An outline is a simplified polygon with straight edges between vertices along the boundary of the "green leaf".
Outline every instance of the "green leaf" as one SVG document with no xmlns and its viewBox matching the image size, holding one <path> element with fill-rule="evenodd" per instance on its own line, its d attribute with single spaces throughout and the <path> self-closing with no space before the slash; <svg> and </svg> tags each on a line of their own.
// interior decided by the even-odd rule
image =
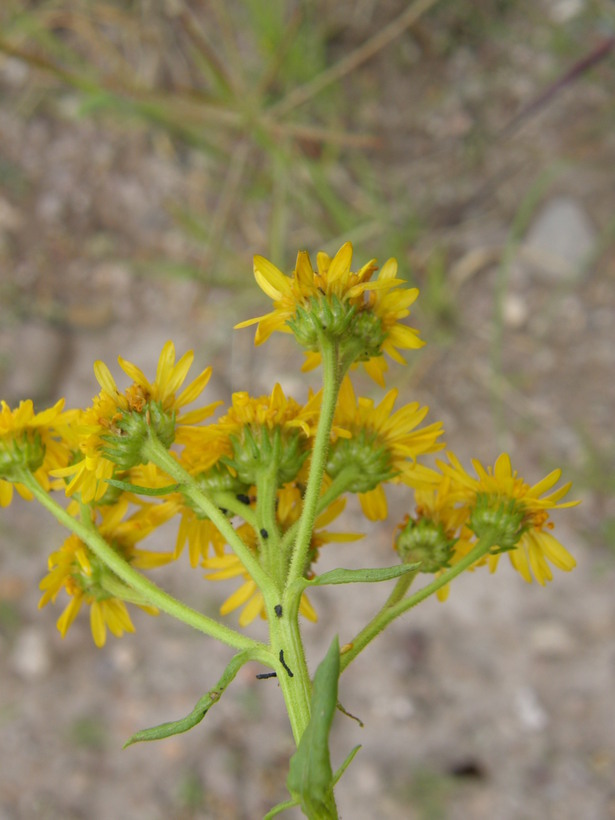
<svg viewBox="0 0 615 820">
<path fill-rule="evenodd" d="M 159 488 L 152 488 L 136 485 L 129 482 L 113 479 L 107 479 L 107 483 L 119 489 L 141 495 L 154 496 L 164 496 L 177 491 L 180 486 L 179 484 L 174 484 Z"/>
<path fill-rule="evenodd" d="M 334 786 L 339 780 L 355 757 L 358 752 L 362 747 L 361 745 L 358 745 L 353 748 L 337 771 L 334 775 L 333 780 Z"/>
<path fill-rule="evenodd" d="M 308 582 L 308 586 L 340 584 L 351 583 L 370 583 L 384 581 L 397 578 L 407 573 L 416 571 L 420 565 L 420 562 L 410 564 L 402 564 L 390 567 L 382 568 L 349 569 L 339 568 L 325 573 Z"/>
<path fill-rule="evenodd" d="M 268 811 L 266 815 L 264 815 L 263 820 L 270 820 L 274 817 L 286 810 L 294 807 L 300 804 L 298 800 L 289 800 L 284 802 L 277 805 Z"/>
<path fill-rule="evenodd" d="M 321 820 L 332 820 L 337 817 L 333 793 L 334 778 L 331 765 L 328 738 L 337 702 L 337 693 L 340 668 L 339 641 L 337 635 L 333 640 L 327 654 L 315 673 L 311 706 L 311 719 L 301 739 L 297 750 L 291 759 L 287 786 L 293 798 L 299 802 L 305 814 L 310 818 Z"/>
<path fill-rule="evenodd" d="M 226 667 L 216 686 L 199 699 L 193 710 L 185 717 L 176 721 L 167 722 L 151 728 L 139 731 L 124 744 L 124 748 L 138 742 L 150 741 L 162 739 L 185 732 L 197 725 L 204 717 L 209 709 L 218 701 L 241 667 L 250 660 L 259 660 L 257 653 L 254 649 L 250 648 L 241 651 L 234 655 Z"/>
<path fill-rule="evenodd" d="M 167 722 L 148 729 L 138 731 L 124 744 L 123 749 L 131 745 L 138 742 L 150 741 L 162 739 L 185 732 L 197 725 L 202 720 L 209 709 L 216 701 L 208 691 L 197 703 L 193 710 L 185 717 L 176 721 Z"/>
</svg>

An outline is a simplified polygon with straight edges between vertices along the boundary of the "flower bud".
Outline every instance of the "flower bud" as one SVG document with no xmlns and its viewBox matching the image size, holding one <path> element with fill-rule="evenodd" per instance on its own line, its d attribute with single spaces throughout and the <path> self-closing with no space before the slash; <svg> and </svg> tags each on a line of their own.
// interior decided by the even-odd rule
<svg viewBox="0 0 615 820">
<path fill-rule="evenodd" d="M 447 536 L 442 524 L 426 518 L 422 518 L 417 521 L 409 517 L 395 540 L 395 547 L 404 563 L 410 563 L 421 562 L 419 572 L 434 573 L 449 566 L 449 561 L 453 552 L 455 541 Z"/>
<path fill-rule="evenodd" d="M 293 317 L 288 320 L 288 325 L 291 329 L 298 343 L 306 350 L 319 351 L 321 346 L 320 341 L 323 335 L 330 339 L 340 339 L 346 336 L 357 309 L 348 302 L 342 302 L 336 296 L 311 297 L 308 301 L 306 307 L 298 305 Z"/>
<path fill-rule="evenodd" d="M 150 401 L 145 404 L 142 409 L 119 410 L 116 417 L 106 424 L 108 432 L 100 436 L 106 445 L 102 450 L 106 458 L 113 462 L 121 469 L 129 469 L 144 462 L 142 455 L 142 447 L 152 433 L 168 449 L 174 441 L 175 435 L 175 411 L 168 413 L 164 411 L 161 402 Z"/>
<path fill-rule="evenodd" d="M 468 525 L 479 539 L 483 536 L 492 537 L 494 541 L 494 547 L 491 551 L 492 554 L 513 550 L 528 527 L 526 520 L 526 514 L 523 505 L 513 498 L 504 498 L 494 494 L 481 493 L 476 496 L 476 502 L 471 513 Z"/>
<path fill-rule="evenodd" d="M 362 429 L 358 435 L 352 438 L 339 438 L 332 444 L 326 467 L 327 474 L 333 479 L 350 467 L 354 467 L 354 475 L 347 487 L 347 491 L 354 493 L 365 493 L 376 488 L 383 482 L 391 479 L 396 474 L 391 465 L 391 456 L 387 448 L 378 444 L 376 435 L 371 435 Z"/>
<path fill-rule="evenodd" d="M 233 458 L 223 457 L 221 460 L 236 473 L 239 480 L 248 486 L 256 484 L 260 473 L 270 468 L 273 458 L 277 460 L 277 479 L 279 486 L 295 479 L 309 453 L 303 446 L 305 439 L 298 429 L 282 433 L 278 427 L 270 431 L 266 426 L 253 428 L 246 425 L 239 436 L 232 435 L 229 437 L 233 448 Z"/>
<path fill-rule="evenodd" d="M 42 466 L 45 455 L 45 447 L 39 434 L 31 432 L 29 435 L 25 433 L 11 440 L 0 440 L 0 476 L 10 481 L 14 479 L 15 471 L 24 468 L 33 473 Z"/>
</svg>

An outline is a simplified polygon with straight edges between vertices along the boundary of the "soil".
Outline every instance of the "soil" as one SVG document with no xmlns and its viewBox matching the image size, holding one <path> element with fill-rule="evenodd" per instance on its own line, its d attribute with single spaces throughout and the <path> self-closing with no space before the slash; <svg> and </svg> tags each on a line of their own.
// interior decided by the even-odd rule
<svg viewBox="0 0 615 820">
<path fill-rule="evenodd" d="M 523 4 L 481 4 L 478 23 L 455 30 L 450 16 L 428 16 L 344 80 L 346 93 L 356 96 L 352 126 L 380 133 L 380 147 L 365 152 L 395 220 L 406 190 L 419 227 L 398 255 L 400 267 L 423 291 L 412 317 L 428 344 L 404 370 L 392 366 L 389 384 L 400 389 L 401 399 L 429 404 L 431 420 L 444 420 L 448 444 L 467 465 L 473 456 L 491 464 L 503 449 L 531 484 L 558 465 L 583 504 L 556 517 L 556 535 L 575 557 L 579 566 L 543 588 L 525 583 L 503 560 L 496 574 L 467 573 L 456 581 L 447 602 L 427 601 L 378 638 L 340 680 L 340 702 L 365 725 L 338 714 L 332 740 L 334 766 L 358 743 L 363 747 L 337 788 L 340 813 L 345 818 L 564 820 L 615 818 L 615 558 L 614 554 L 615 266 L 614 51 L 533 107 L 542 92 L 592 51 L 614 28 L 609 3 L 542 1 L 527 15 Z M 301 357 L 285 336 L 254 350 L 251 330 L 232 331 L 233 324 L 263 312 L 265 300 L 251 278 L 251 255 L 266 252 L 267 202 L 246 201 L 241 218 L 229 224 L 226 244 L 240 248 L 231 269 L 215 262 L 200 281 L 150 273 L 157 256 L 179 263 L 198 257 L 199 247 L 172 217 L 174 204 L 194 201 L 209 176 L 198 151 L 176 149 L 160 131 L 76 115 L 76 94 L 49 88 L 20 61 L 0 59 L 0 265 L 0 395 L 11 404 L 30 396 L 41 407 L 65 395 L 68 406 L 87 406 L 97 390 L 92 362 L 124 356 L 151 374 L 165 340 L 195 351 L 196 367 L 214 366 L 206 400 L 228 399 L 232 391 L 269 392 L 276 380 L 301 399 L 311 381 L 299 373 Z M 220 702 L 192 732 L 156 743 L 120 748 L 135 730 L 182 716 L 219 677 L 230 653 L 166 618 L 135 613 L 136 633 L 95 649 L 86 616 L 79 618 L 62 641 L 54 625 L 61 608 L 36 609 L 47 557 L 64 536 L 36 505 L 15 501 L 0 518 L 0 820 L 147 818 L 252 820 L 286 797 L 284 782 L 293 741 L 275 680 L 256 680 L 257 667 L 246 666 Z M 314 670 L 336 632 L 343 644 L 375 611 L 386 589 L 320 589 L 313 597 L 320 622 L 304 626 L 310 665 Z M 390 523 L 368 527 L 352 504 L 340 528 L 368 532 L 363 542 L 324 549 L 318 569 L 392 563 L 391 532 L 412 501 L 392 491 Z M 399 13 L 404 4 L 368 2 L 342 20 L 325 4 L 340 26 L 329 59 L 340 58 Z M 164 576 L 165 587 L 213 615 L 231 587 L 204 584 L 200 571 L 174 565 Z M 290 216 L 287 253 L 306 244 L 313 253 L 337 240 Z M 390 252 L 355 240 L 356 261 Z M 377 398 L 382 394 L 363 380 L 360 387 Z"/>
</svg>

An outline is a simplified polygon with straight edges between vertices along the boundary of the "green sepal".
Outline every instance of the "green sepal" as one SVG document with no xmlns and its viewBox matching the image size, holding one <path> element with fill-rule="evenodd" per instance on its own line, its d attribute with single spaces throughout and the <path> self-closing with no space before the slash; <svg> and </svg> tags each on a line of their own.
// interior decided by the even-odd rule
<svg viewBox="0 0 615 820">
<path fill-rule="evenodd" d="M 355 583 L 371 583 L 395 579 L 408 573 L 416 571 L 420 567 L 420 562 L 410 564 L 402 564 L 384 568 L 374 568 L 352 569 L 339 568 L 325 573 L 310 580 L 305 581 L 306 586 L 334 585 L 338 584 Z"/>
<path fill-rule="evenodd" d="M 106 483 L 121 490 L 134 493 L 134 494 L 150 496 L 163 496 L 168 495 L 178 490 L 180 486 L 179 484 L 174 484 L 159 488 L 152 488 L 136 485 L 129 482 L 115 479 L 107 479 Z"/>
<path fill-rule="evenodd" d="M 298 801 L 307 817 L 322 820 L 332 820 L 337 817 L 333 793 L 334 779 L 331 765 L 328 739 L 333 717 L 336 711 L 338 683 L 340 670 L 339 640 L 335 635 L 327 654 L 315 673 L 311 703 L 311 717 L 301 739 L 297 750 L 291 758 L 287 786 L 293 799 Z"/>
</svg>

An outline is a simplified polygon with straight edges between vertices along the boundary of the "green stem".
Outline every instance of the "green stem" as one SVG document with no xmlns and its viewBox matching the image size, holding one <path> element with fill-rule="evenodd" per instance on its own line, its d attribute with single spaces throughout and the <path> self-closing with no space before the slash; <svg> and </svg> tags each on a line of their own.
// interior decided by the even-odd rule
<svg viewBox="0 0 615 820">
<path fill-rule="evenodd" d="M 258 530 L 258 522 L 255 511 L 249 505 L 239 501 L 233 493 L 226 491 L 216 490 L 214 497 L 215 504 L 220 508 L 226 509 L 236 516 L 241 518 L 247 523 L 256 531 Z"/>
<path fill-rule="evenodd" d="M 145 601 L 197 630 L 205 633 L 236 649 L 260 649 L 265 657 L 270 657 L 266 646 L 200 613 L 171 596 L 128 564 L 104 539 L 93 525 L 89 526 L 71 516 L 65 509 L 52 499 L 28 471 L 22 470 L 17 480 L 26 486 L 36 498 L 65 528 L 74 533 L 124 582 L 142 596 Z"/>
<path fill-rule="evenodd" d="M 410 572 L 400 577 L 396 583 L 391 593 L 384 606 L 385 609 L 392 606 L 402 599 L 403 599 L 406 593 L 412 584 L 418 573 L 418 572 Z"/>
<path fill-rule="evenodd" d="M 356 467 L 352 465 L 347 468 L 345 468 L 335 477 L 331 483 L 319 498 L 316 511 L 315 519 L 333 502 L 347 491 L 349 486 L 356 474 Z M 300 523 L 299 518 L 284 534 L 280 543 L 280 548 L 282 552 L 286 553 L 290 545 L 295 543 Z"/>
<path fill-rule="evenodd" d="M 185 470 L 156 438 L 151 434 L 150 439 L 142 446 L 142 457 L 154 463 L 181 485 L 181 490 L 214 524 L 241 561 L 246 570 L 258 586 L 266 598 L 271 593 L 272 581 L 251 551 L 238 535 L 224 514 L 198 487 L 192 476 Z"/>
<path fill-rule="evenodd" d="M 270 646 L 278 662 L 276 668 L 278 681 L 284 698 L 295 742 L 298 744 L 310 720 L 311 706 L 311 683 L 298 621 L 298 612 L 300 596 L 292 595 L 288 598 L 284 598 L 280 605 L 282 606 L 281 615 L 268 611 L 270 635 Z"/>
<path fill-rule="evenodd" d="M 398 600 L 397 587 L 381 610 L 357 635 L 349 644 L 351 648 L 340 657 L 340 668 L 342 672 L 370 642 L 394 620 L 405 612 L 436 592 L 443 587 L 485 555 L 497 541 L 495 534 L 490 533 L 479 540 L 470 553 L 436 579 L 409 597 Z"/>
<path fill-rule="evenodd" d="M 321 351 L 323 367 L 323 396 L 319 421 L 313 448 L 308 482 L 288 578 L 288 585 L 304 575 L 320 498 L 322 483 L 329 449 L 331 430 L 341 381 L 339 372 L 337 344 L 324 337 L 321 340 Z"/>
<path fill-rule="evenodd" d="M 278 472 L 280 460 L 281 439 L 278 428 L 273 432 L 273 445 L 268 464 L 258 470 L 256 483 L 257 493 L 257 525 L 256 529 L 265 566 L 270 576 L 275 579 L 279 589 L 283 589 L 286 570 L 286 562 L 280 550 L 280 535 L 278 523 L 276 517 L 276 500 L 278 485 Z"/>
</svg>

